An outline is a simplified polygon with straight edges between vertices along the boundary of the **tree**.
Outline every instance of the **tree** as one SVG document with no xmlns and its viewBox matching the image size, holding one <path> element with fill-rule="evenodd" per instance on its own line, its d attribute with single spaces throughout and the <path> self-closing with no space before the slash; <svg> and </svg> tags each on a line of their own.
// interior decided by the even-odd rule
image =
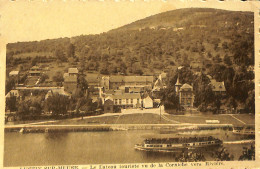
<svg viewBox="0 0 260 169">
<path fill-rule="evenodd" d="M 6 82 L 5 89 L 5 94 L 6 94 L 10 91 L 15 87 L 15 80 L 13 78 L 9 78 Z"/>
<path fill-rule="evenodd" d="M 247 100 L 246 101 L 246 107 L 249 111 L 249 113 L 255 114 L 255 91 L 253 90 L 251 91 L 249 91 Z"/>
<path fill-rule="evenodd" d="M 159 94 L 159 95 L 161 99 L 162 104 L 165 106 L 165 109 L 174 109 L 179 110 L 180 106 L 179 102 L 179 98 L 177 94 L 176 96 L 175 88 L 174 85 L 172 86 L 170 86 L 165 89 L 162 89 Z"/>
<path fill-rule="evenodd" d="M 12 112 L 17 110 L 17 100 L 16 96 L 13 96 L 12 93 L 10 97 L 6 99 L 6 108 L 10 110 Z"/>
<path fill-rule="evenodd" d="M 226 55 L 224 57 L 224 63 L 229 66 L 232 65 L 232 60 L 231 62 L 230 56 Z"/>
<path fill-rule="evenodd" d="M 219 97 L 216 97 L 214 103 L 215 108 L 216 106 L 217 114 L 219 112 L 221 105 L 221 101 Z"/>
<path fill-rule="evenodd" d="M 75 46 L 74 45 L 70 43 L 67 49 L 67 57 L 70 58 L 70 57 L 74 58 L 75 56 Z"/>
<path fill-rule="evenodd" d="M 48 110 L 51 111 L 54 116 L 57 116 L 63 114 L 61 115 L 67 114 L 68 109 L 69 105 L 69 101 L 70 101 L 68 97 L 66 96 L 55 93 L 53 93 L 53 95 L 49 97 L 48 98 L 46 101 L 46 105 Z"/>
<path fill-rule="evenodd" d="M 230 104 L 235 111 L 236 111 L 238 105 L 236 101 L 232 96 L 230 99 Z"/>
<path fill-rule="evenodd" d="M 49 76 L 46 74 L 42 74 L 40 78 L 40 83 L 46 82 L 44 81 L 47 79 L 49 79 Z"/>
<path fill-rule="evenodd" d="M 35 66 L 37 64 L 38 58 L 34 57 L 36 58 L 33 58 L 31 62 L 31 66 Z"/>
<path fill-rule="evenodd" d="M 79 88 L 81 92 L 85 94 L 88 88 L 88 83 L 85 78 L 83 74 L 80 74 L 78 78 L 78 88 Z"/>
<path fill-rule="evenodd" d="M 19 101 L 17 108 L 17 115 L 21 117 L 22 118 L 27 115 L 29 115 L 30 110 L 29 112 L 30 102 L 28 101 Z"/>
<path fill-rule="evenodd" d="M 58 49 L 55 50 L 55 57 L 57 58 L 57 62 L 60 64 L 65 61 L 67 61 L 66 55 L 65 57 L 63 50 L 62 52 L 62 50 L 58 48 Z"/>
<path fill-rule="evenodd" d="M 53 77 L 53 81 L 54 81 L 58 84 L 56 85 L 62 86 L 62 82 L 64 81 L 63 74 L 62 76 L 61 72 L 56 72 L 56 73 Z"/>
</svg>

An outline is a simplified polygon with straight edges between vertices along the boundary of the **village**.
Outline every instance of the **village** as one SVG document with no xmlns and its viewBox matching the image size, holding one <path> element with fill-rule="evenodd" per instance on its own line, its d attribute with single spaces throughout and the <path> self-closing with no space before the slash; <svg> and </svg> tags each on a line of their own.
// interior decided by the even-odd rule
<svg viewBox="0 0 260 169">
<path fill-rule="evenodd" d="M 82 74 L 77 67 L 68 67 L 63 73 L 59 72 L 54 75 L 52 79 L 45 77 L 53 74 L 49 67 L 39 66 L 34 65 L 27 71 L 22 73 L 15 70 L 9 72 L 9 79 L 13 79 L 15 83 L 14 87 L 6 95 L 7 104 L 6 105 L 6 121 L 17 121 L 21 120 L 21 114 L 24 119 L 33 120 L 28 116 L 33 116 L 33 119 L 43 119 L 52 117 L 54 115 L 70 117 L 97 115 L 105 113 L 130 113 L 146 111 L 151 112 L 165 112 L 161 99 L 160 91 L 164 90 L 167 86 L 167 73 L 163 72 L 155 76 L 141 76 L 109 75 L 105 75 L 90 73 Z M 195 114 L 199 112 L 194 105 L 195 94 L 194 93 L 192 84 L 185 83 L 181 85 L 178 74 L 178 78 L 175 84 L 175 92 L 179 106 L 178 113 L 183 113 L 187 112 Z M 55 96 L 60 96 L 72 100 L 78 98 L 86 97 L 92 102 L 86 101 L 75 101 L 75 106 L 71 106 L 69 101 L 65 103 L 65 108 L 58 110 L 57 105 L 58 104 L 64 105 L 63 103 L 59 102 L 55 105 L 45 107 L 47 100 Z M 210 76 L 206 75 L 210 80 L 210 85 L 214 93 L 225 97 L 226 91 L 224 82 L 218 82 Z M 18 105 L 29 100 L 30 106 Z M 228 110 L 221 110 L 222 112 L 226 112 Z M 52 100 L 50 104 L 55 104 Z M 181 69 L 184 67 L 180 67 L 177 69 Z M 87 86 L 87 90 L 83 88 Z M 29 113 L 24 111 L 29 111 Z"/>
</svg>

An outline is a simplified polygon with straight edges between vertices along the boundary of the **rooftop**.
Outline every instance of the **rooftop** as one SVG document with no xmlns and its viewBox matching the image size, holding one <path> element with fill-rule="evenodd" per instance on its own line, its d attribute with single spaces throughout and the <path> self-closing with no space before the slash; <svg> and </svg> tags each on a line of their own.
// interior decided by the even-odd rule
<svg viewBox="0 0 260 169">
<path fill-rule="evenodd" d="M 153 82 L 153 76 L 110 76 L 110 82 L 148 82 L 146 81 L 150 82 Z"/>
<path fill-rule="evenodd" d="M 180 89 L 180 91 L 185 91 L 189 90 L 192 91 L 193 89 L 194 88 L 190 85 L 186 83 L 183 85 L 182 86 Z"/>
<path fill-rule="evenodd" d="M 76 68 L 69 68 L 68 71 L 68 73 L 71 73 L 78 74 L 78 69 Z"/>
<path fill-rule="evenodd" d="M 64 78 L 64 82 L 77 82 L 77 77 L 75 76 L 67 76 Z"/>
<path fill-rule="evenodd" d="M 211 81 L 212 89 L 213 91 L 218 92 L 225 92 L 226 91 L 225 87 L 224 82 L 217 82 L 216 80 L 212 79 Z"/>
<path fill-rule="evenodd" d="M 9 77 L 10 76 L 18 75 L 19 73 L 19 71 L 12 71 L 9 73 Z"/>
<path fill-rule="evenodd" d="M 99 76 L 97 75 L 87 75 L 85 78 L 88 83 L 99 83 Z"/>
<path fill-rule="evenodd" d="M 114 99 L 138 99 L 139 98 L 140 100 L 141 97 L 139 93 L 124 93 L 122 94 L 117 94 L 110 96 Z"/>
</svg>

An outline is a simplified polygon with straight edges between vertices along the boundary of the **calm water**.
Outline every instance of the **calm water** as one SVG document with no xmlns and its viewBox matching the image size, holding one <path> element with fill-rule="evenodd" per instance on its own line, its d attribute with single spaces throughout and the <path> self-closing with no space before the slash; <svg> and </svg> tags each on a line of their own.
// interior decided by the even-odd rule
<svg viewBox="0 0 260 169">
<path fill-rule="evenodd" d="M 239 136 L 233 136 L 231 131 L 216 130 L 176 134 L 171 133 L 165 134 L 159 134 L 164 132 L 145 130 L 131 130 L 129 131 L 97 132 L 65 133 L 57 133 L 53 134 L 47 133 L 41 133 L 37 134 L 33 133 L 28 134 L 14 133 L 5 133 L 4 162 L 4 166 L 11 166 L 56 165 L 72 165 L 76 164 L 80 165 L 85 164 L 130 163 L 139 162 L 141 163 L 174 161 L 174 158 L 170 155 L 152 155 L 142 151 L 138 151 L 134 149 L 134 145 L 141 142 L 148 137 L 173 137 L 179 135 L 207 135 L 209 134 L 215 137 L 217 137 L 225 141 L 240 140 Z M 251 146 L 248 144 L 224 144 L 230 153 L 234 155 L 236 161 L 241 154 L 244 146 L 245 147 Z"/>
</svg>

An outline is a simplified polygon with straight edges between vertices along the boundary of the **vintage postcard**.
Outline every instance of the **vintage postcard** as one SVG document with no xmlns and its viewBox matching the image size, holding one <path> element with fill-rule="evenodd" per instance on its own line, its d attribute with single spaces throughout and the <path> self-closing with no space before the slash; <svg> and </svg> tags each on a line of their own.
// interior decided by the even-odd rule
<svg viewBox="0 0 260 169">
<path fill-rule="evenodd" d="M 224 1 L 188 0 L 182 1 L 152 0 L 106 1 L 42 0 L 18 1 L 0 1 L 0 24 L 1 120 L 0 168 L 39 169 L 101 169 L 182 168 L 259 168 L 259 108 L 259 92 L 260 81 L 259 77 L 260 33 L 260 3 L 256 1 Z"/>
</svg>

